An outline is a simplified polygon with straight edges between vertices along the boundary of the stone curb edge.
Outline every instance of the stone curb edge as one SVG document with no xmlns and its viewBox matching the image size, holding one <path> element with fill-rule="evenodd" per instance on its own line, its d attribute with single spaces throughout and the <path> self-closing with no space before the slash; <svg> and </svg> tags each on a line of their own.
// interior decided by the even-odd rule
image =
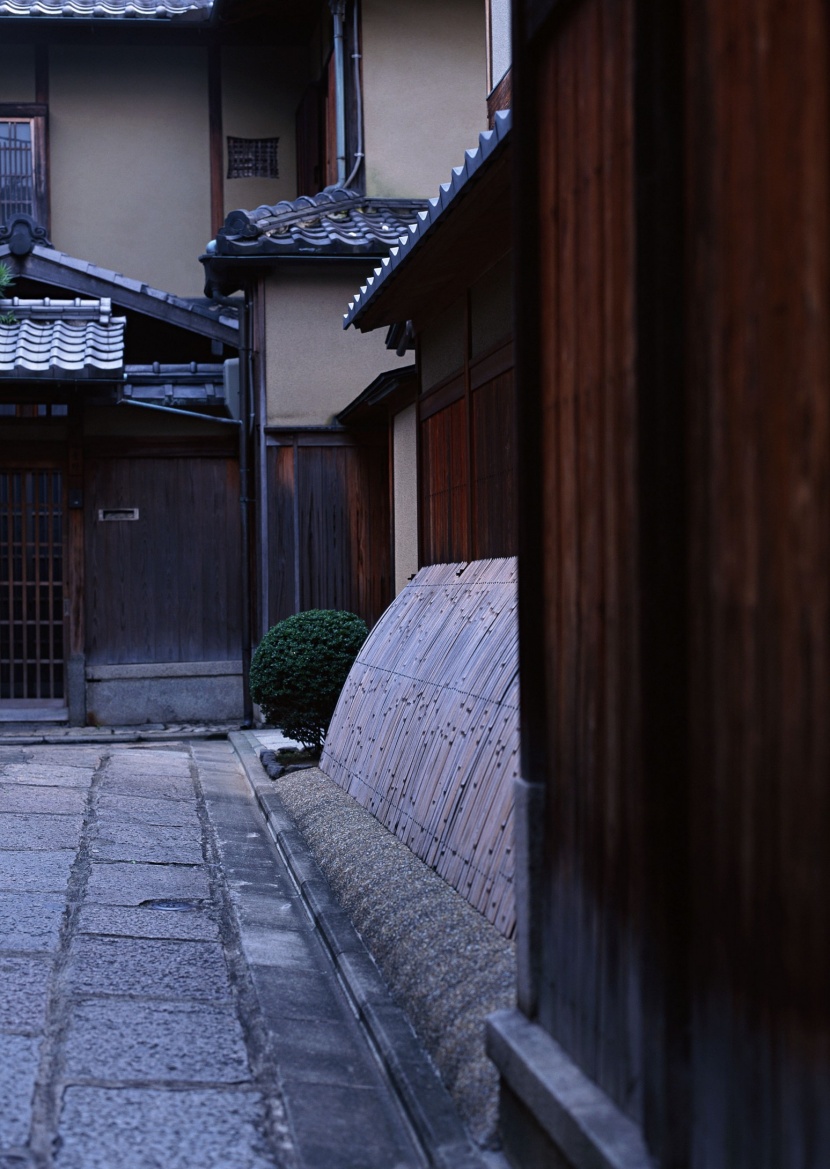
<svg viewBox="0 0 830 1169">
<path fill-rule="evenodd" d="M 393 1001 L 387 987 L 368 950 L 328 884 L 289 813 L 262 767 L 255 747 L 256 737 L 239 731 L 228 736 L 250 784 L 274 842 L 282 854 L 306 906 L 327 947 L 333 963 L 408 1118 L 432 1169 L 486 1169 L 488 1162 L 471 1141 L 446 1090 L 419 1043 L 403 1011 Z"/>
</svg>

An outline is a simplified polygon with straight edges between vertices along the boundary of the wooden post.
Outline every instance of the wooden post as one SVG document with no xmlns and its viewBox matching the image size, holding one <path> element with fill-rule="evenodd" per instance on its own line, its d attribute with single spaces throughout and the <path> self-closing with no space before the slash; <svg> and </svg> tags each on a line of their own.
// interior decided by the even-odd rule
<svg viewBox="0 0 830 1169">
<path fill-rule="evenodd" d="M 85 669 L 84 557 L 84 523 L 86 503 L 84 490 L 83 403 L 76 401 L 71 403 L 69 410 L 69 439 L 67 463 L 67 517 L 65 624 L 67 702 L 70 725 L 84 725 L 86 720 Z"/>
</svg>

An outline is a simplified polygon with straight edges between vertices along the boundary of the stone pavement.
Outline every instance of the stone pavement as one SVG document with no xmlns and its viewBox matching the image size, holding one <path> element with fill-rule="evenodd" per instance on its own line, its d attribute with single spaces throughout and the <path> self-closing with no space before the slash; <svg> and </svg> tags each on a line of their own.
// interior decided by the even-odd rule
<svg viewBox="0 0 830 1169">
<path fill-rule="evenodd" d="M 334 966 L 261 817 L 233 750 L 225 741 L 11 745 L 0 743 L 0 1169 L 407 1169 L 421 1165 L 472 1166 L 480 1162 L 458 1126 L 456 1150 L 430 1148 L 415 1137 L 412 1125 L 335 972 Z M 441 1099 L 427 1062 L 407 1074 L 422 1085 L 424 1101 Z M 356 934 L 352 958 L 360 966 Z"/>
</svg>

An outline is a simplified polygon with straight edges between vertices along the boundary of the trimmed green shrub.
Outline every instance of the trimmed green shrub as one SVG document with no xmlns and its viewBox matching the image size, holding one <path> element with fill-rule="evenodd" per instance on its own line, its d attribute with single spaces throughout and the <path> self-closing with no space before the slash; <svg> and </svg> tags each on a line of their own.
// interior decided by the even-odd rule
<svg viewBox="0 0 830 1169">
<path fill-rule="evenodd" d="M 260 706 L 267 721 L 309 749 L 319 753 L 339 696 L 355 658 L 368 633 L 366 623 L 353 613 L 336 610 L 307 610 L 281 621 L 267 632 L 253 656 L 250 673 L 251 696 Z"/>
</svg>

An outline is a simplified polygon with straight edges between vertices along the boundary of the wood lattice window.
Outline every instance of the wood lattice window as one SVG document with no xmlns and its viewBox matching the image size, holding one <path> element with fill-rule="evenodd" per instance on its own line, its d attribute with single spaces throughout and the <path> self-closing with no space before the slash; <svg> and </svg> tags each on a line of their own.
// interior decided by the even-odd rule
<svg viewBox="0 0 830 1169">
<path fill-rule="evenodd" d="M 0 702 L 47 705 L 64 697 L 63 598 L 63 494 L 61 473 L 53 469 L 0 469 Z"/>
<path fill-rule="evenodd" d="M 28 214 L 39 224 L 48 228 L 48 216 L 46 192 L 46 107 L 41 105 L 0 105 L 0 223 L 6 223 L 16 214 Z"/>
<path fill-rule="evenodd" d="M 279 138 L 264 138 L 252 139 L 227 136 L 228 163 L 227 178 L 279 178 L 278 153 Z"/>
</svg>

